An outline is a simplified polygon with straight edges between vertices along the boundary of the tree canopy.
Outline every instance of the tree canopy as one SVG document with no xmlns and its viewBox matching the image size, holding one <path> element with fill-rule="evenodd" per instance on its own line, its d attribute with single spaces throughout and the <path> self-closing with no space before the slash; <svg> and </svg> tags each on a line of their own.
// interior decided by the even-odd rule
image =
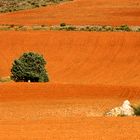
<svg viewBox="0 0 140 140">
<path fill-rule="evenodd" d="M 48 74 L 45 68 L 46 62 L 42 55 L 41 55 L 37 53 L 31 52 L 27 52 L 29 53 L 25 53 L 18 59 L 14 60 L 13 65 L 12 63 L 11 75 L 11 79 L 17 82 L 47 82 L 49 81 Z"/>
</svg>

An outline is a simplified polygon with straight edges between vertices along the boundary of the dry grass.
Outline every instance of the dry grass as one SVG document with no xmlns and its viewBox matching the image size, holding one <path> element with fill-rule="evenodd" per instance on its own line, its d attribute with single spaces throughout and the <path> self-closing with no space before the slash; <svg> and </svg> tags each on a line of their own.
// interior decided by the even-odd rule
<svg viewBox="0 0 140 140">
<path fill-rule="evenodd" d="M 30 9 L 39 7 L 43 7 L 51 4 L 54 4 L 66 1 L 69 1 L 67 0 L 0 0 L 0 11 L 1 13 L 10 12 L 22 10 L 26 9 Z"/>
</svg>

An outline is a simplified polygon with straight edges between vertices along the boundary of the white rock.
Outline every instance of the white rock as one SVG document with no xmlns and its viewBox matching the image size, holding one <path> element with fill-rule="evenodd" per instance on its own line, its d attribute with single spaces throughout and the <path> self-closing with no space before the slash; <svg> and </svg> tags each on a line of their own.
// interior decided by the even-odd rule
<svg viewBox="0 0 140 140">
<path fill-rule="evenodd" d="M 130 102 L 128 100 L 124 101 L 124 102 L 122 106 L 122 109 L 124 113 L 124 115 L 129 116 L 133 116 L 134 114 L 134 110 L 131 106 Z"/>
<path fill-rule="evenodd" d="M 107 116 L 134 116 L 134 110 L 131 106 L 131 103 L 127 100 L 125 100 L 122 105 L 123 106 L 117 107 L 115 108 L 105 114 Z"/>
</svg>

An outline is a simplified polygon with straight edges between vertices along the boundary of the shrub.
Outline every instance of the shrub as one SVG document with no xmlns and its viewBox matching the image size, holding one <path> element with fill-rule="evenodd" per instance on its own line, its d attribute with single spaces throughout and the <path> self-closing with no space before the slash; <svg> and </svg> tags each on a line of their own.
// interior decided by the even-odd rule
<svg viewBox="0 0 140 140">
<path fill-rule="evenodd" d="M 68 26 L 65 28 L 67 31 L 71 31 L 76 30 L 76 27 L 72 26 Z"/>
<path fill-rule="evenodd" d="M 13 65 L 11 71 L 11 79 L 17 82 L 47 82 L 49 81 L 47 72 L 45 68 L 46 62 L 43 57 L 44 56 L 37 54 L 39 53 L 28 52 L 30 53 L 24 53 L 19 59 L 15 60 L 14 59 Z"/>
<path fill-rule="evenodd" d="M 16 25 L 12 24 L 11 23 L 10 28 L 14 28 L 14 26 Z"/>
<path fill-rule="evenodd" d="M 60 26 L 63 27 L 67 25 L 65 23 L 61 23 Z"/>
<path fill-rule="evenodd" d="M 140 116 L 140 105 L 136 105 L 138 106 L 132 106 L 134 110 L 134 113 L 136 116 Z"/>
<path fill-rule="evenodd" d="M 116 30 L 125 31 L 131 31 L 130 27 L 126 25 L 122 25 L 118 27 L 116 27 Z"/>
</svg>

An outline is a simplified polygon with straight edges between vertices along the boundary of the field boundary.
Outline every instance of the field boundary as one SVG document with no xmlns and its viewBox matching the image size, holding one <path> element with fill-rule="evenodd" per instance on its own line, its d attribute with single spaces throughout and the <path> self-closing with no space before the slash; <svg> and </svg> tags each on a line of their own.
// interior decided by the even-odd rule
<svg viewBox="0 0 140 140">
<path fill-rule="evenodd" d="M 98 32 L 140 32 L 140 26 L 132 26 L 124 25 L 116 26 L 112 26 L 102 25 L 104 26 L 98 25 L 84 25 L 80 26 L 74 25 L 66 25 L 65 23 L 61 23 L 63 24 L 51 26 L 45 25 L 28 25 L 30 26 L 25 25 L 21 25 L 7 24 L 1 24 L 0 27 L 0 31 L 27 31 L 31 30 L 36 31 L 81 31 Z"/>
</svg>

